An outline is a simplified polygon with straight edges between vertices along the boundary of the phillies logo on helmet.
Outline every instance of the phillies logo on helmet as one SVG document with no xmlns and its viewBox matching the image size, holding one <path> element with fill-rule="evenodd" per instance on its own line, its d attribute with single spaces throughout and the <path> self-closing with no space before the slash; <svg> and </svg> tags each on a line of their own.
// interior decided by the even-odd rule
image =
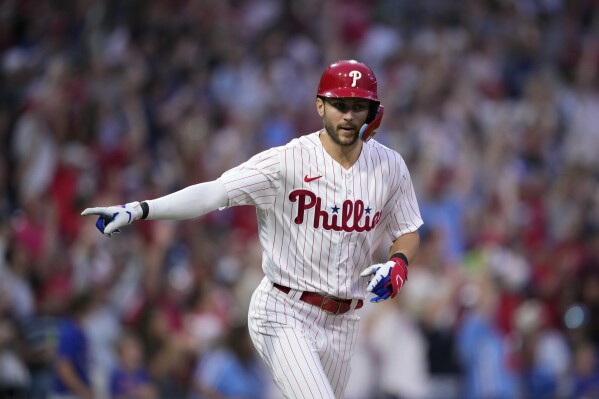
<svg viewBox="0 0 599 399">
<path fill-rule="evenodd" d="M 327 210 L 322 208 L 322 199 L 312 192 L 305 189 L 295 189 L 289 195 L 290 202 L 298 202 L 298 212 L 293 221 L 300 226 L 304 221 L 308 210 L 314 208 L 314 214 L 312 223 L 314 228 L 318 229 L 322 222 L 322 229 L 329 230 L 351 232 L 359 232 L 370 231 L 379 223 L 381 216 L 381 211 L 376 212 L 370 217 L 371 207 L 365 207 L 364 201 L 360 200 L 353 201 L 349 200 L 345 200 L 339 209 L 336 204 L 331 215 Z"/>
<path fill-rule="evenodd" d="M 356 87 L 357 85 L 357 80 L 361 79 L 362 75 L 360 71 L 356 70 L 353 70 L 349 72 L 349 76 L 354 79 L 353 80 L 351 86 L 352 87 Z"/>
<path fill-rule="evenodd" d="M 377 91 L 377 80 L 372 70 L 366 65 L 354 60 L 342 60 L 330 65 L 323 73 L 320 80 L 317 92 L 317 96 L 329 98 L 357 97 L 373 101 L 379 103 Z"/>
</svg>

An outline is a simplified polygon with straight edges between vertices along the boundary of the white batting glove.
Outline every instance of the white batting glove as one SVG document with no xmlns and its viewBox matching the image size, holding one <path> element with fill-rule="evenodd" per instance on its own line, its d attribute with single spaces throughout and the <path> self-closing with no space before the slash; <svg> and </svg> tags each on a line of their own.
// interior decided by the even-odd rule
<svg viewBox="0 0 599 399">
<path fill-rule="evenodd" d="M 140 203 L 137 201 L 118 206 L 86 208 L 81 214 L 82 216 L 95 215 L 99 215 L 96 226 L 100 232 L 109 237 L 117 233 L 120 233 L 120 228 L 130 224 L 136 220 L 141 219 L 143 212 Z"/>
<path fill-rule="evenodd" d="M 393 259 L 383 264 L 375 264 L 367 268 L 361 272 L 360 276 L 364 277 L 373 276 L 369 282 L 367 287 L 367 291 L 371 292 L 377 296 L 371 299 L 370 302 L 378 302 L 386 300 L 389 298 L 394 298 L 407 280 L 407 266 L 404 260 L 399 258 L 391 258 Z"/>
</svg>

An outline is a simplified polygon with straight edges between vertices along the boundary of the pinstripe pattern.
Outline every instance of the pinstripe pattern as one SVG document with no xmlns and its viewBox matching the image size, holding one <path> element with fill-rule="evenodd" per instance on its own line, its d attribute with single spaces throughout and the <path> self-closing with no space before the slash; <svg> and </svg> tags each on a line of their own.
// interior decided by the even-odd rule
<svg viewBox="0 0 599 399">
<path fill-rule="evenodd" d="M 359 277 L 360 272 L 372 263 L 372 254 L 386 233 L 393 239 L 418 229 L 422 222 L 408 169 L 400 155 L 373 140 L 364 143 L 358 161 L 347 171 L 325 151 L 317 132 L 294 140 L 285 146 L 270 149 L 255 156 L 245 163 L 224 173 L 220 178 L 229 194 L 229 206 L 252 205 L 257 208 L 259 235 L 263 250 L 263 267 L 266 277 L 253 295 L 249 313 L 250 334 L 255 346 L 270 369 L 279 388 L 287 398 L 341 398 L 350 374 L 349 362 L 357 337 L 358 316 L 354 310 L 342 315 L 332 315 L 296 299 L 302 291 L 320 292 L 342 298 L 365 299 L 367 279 Z M 288 295 L 272 287 L 273 282 L 293 289 Z"/>
<path fill-rule="evenodd" d="M 366 283 L 358 274 L 372 263 L 373 250 L 387 234 L 394 238 L 416 230 L 422 223 L 410 176 L 404 161 L 399 154 L 372 140 L 364 144 L 359 160 L 348 170 L 344 169 L 322 148 L 318 132 L 295 139 L 286 146 L 270 149 L 253 157 L 247 162 L 223 174 L 220 178 L 229 192 L 229 206 L 254 205 L 257 209 L 260 241 L 263 247 L 263 270 L 270 280 L 293 289 L 326 293 L 343 298 L 364 298 L 366 294 Z M 303 220 L 298 225 L 300 195 L 296 202 L 290 201 L 290 194 L 299 189 L 308 192 L 320 201 L 321 211 L 319 216 L 316 205 L 302 212 Z M 343 231 L 343 213 L 355 209 L 359 200 L 365 209 L 359 221 L 350 220 Z M 380 219 L 372 229 L 367 231 L 351 230 L 353 225 L 364 226 L 368 220 L 371 224 L 377 212 Z M 323 176 L 309 182 L 303 181 L 306 176 L 310 178 Z M 339 228 L 326 228 L 326 224 Z M 314 227 L 317 221 L 320 227 Z"/>
<path fill-rule="evenodd" d="M 265 277 L 252 297 L 248 319 L 250 335 L 256 348 L 272 372 L 275 382 L 286 398 L 312 398 L 325 399 L 342 397 L 350 374 L 350 359 L 357 340 L 359 318 L 354 310 L 342 315 L 333 316 L 315 307 L 300 301 L 273 288 L 271 282 Z"/>
</svg>

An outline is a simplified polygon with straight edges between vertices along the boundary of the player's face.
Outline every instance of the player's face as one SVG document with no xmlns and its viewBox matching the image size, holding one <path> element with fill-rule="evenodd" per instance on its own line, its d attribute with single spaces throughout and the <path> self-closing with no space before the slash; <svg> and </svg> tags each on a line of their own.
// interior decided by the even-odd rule
<svg viewBox="0 0 599 399">
<path fill-rule="evenodd" d="M 369 101 L 364 99 L 352 98 L 334 98 L 323 100 L 319 98 L 317 101 L 317 108 L 319 115 L 323 118 L 324 128 L 333 141 L 338 145 L 346 147 L 353 146 L 359 138 L 359 130 L 366 120 L 369 108 Z"/>
</svg>

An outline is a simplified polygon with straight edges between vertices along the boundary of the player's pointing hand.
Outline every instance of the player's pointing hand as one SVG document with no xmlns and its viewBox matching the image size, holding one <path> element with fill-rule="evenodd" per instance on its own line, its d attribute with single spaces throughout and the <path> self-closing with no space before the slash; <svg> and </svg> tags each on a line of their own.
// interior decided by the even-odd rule
<svg viewBox="0 0 599 399">
<path fill-rule="evenodd" d="M 143 213 L 139 202 L 132 202 L 124 205 L 88 208 L 80 214 L 84 216 L 95 215 L 99 216 L 96 222 L 96 226 L 100 232 L 109 237 L 116 233 L 120 233 L 120 228 L 133 222 L 141 218 Z"/>
</svg>

